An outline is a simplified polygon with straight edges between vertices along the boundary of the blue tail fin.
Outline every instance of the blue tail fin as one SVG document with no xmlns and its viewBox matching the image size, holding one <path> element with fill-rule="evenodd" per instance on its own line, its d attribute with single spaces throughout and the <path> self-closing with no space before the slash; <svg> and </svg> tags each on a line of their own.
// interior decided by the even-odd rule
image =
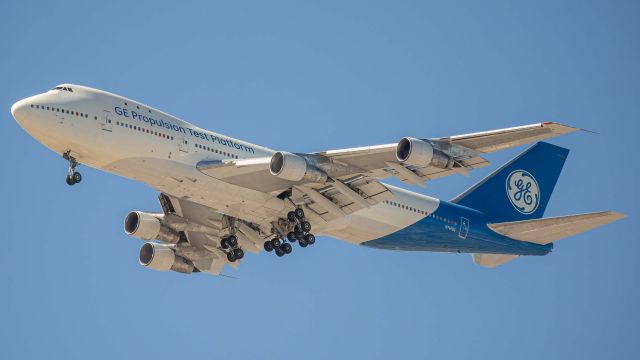
<svg viewBox="0 0 640 360">
<path fill-rule="evenodd" d="M 569 152 L 567 149 L 543 142 L 539 142 L 451 201 L 453 202 L 483 212 L 491 221 L 500 222 L 516 221 L 539 218 L 543 216 L 546 207 Z"/>
</svg>

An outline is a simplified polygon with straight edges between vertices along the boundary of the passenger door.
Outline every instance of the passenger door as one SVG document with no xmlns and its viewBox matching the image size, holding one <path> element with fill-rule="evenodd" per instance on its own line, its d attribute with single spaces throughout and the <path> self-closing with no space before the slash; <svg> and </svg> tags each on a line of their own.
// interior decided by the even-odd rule
<svg viewBox="0 0 640 360">
<path fill-rule="evenodd" d="M 185 153 L 189 153 L 189 147 L 188 140 L 183 136 L 179 136 L 178 139 L 179 143 L 178 144 L 178 148 L 180 152 Z"/>
<path fill-rule="evenodd" d="M 112 116 L 110 112 L 105 110 L 104 112 L 103 110 L 103 115 L 100 121 L 100 125 L 102 130 L 105 131 L 112 132 L 112 128 L 113 124 Z"/>
<path fill-rule="evenodd" d="M 469 229 L 469 221 L 467 218 L 463 217 L 461 217 L 460 222 L 460 227 L 458 235 L 459 238 L 464 240 L 467 237 Z"/>
</svg>

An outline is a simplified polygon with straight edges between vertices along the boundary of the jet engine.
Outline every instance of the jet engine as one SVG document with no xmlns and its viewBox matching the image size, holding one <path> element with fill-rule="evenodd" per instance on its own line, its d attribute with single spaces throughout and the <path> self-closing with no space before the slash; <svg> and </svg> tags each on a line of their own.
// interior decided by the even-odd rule
<svg viewBox="0 0 640 360">
<path fill-rule="evenodd" d="M 270 173 L 273 175 L 282 179 L 293 181 L 299 181 L 304 180 L 310 182 L 316 182 L 323 183 L 327 181 L 327 174 L 313 166 L 309 164 L 305 158 L 298 155 L 287 152 L 277 152 L 271 157 L 270 164 Z"/>
<path fill-rule="evenodd" d="M 176 255 L 173 249 L 168 245 L 150 242 L 143 244 L 139 253 L 139 263 L 143 266 L 160 271 L 165 271 L 172 270 L 174 271 L 188 274 L 194 272 L 194 265 L 191 261 Z"/>
<path fill-rule="evenodd" d="M 130 235 L 142 240 L 158 240 L 169 243 L 177 243 L 180 239 L 179 234 L 163 224 L 164 214 L 157 214 L 138 211 L 133 211 L 128 214 L 124 222 L 124 229 L 126 234 Z"/>
<path fill-rule="evenodd" d="M 439 150 L 434 148 L 429 142 L 414 138 L 405 137 L 400 140 L 396 149 L 396 156 L 397 160 L 405 164 L 424 167 L 428 166 L 432 166 L 445 169 L 452 168 L 455 163 L 454 159 L 450 156 Z"/>
</svg>

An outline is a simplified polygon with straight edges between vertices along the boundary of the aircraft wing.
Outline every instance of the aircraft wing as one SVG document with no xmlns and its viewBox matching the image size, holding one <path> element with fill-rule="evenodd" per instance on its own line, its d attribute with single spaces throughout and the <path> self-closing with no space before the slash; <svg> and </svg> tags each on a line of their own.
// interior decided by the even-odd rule
<svg viewBox="0 0 640 360">
<path fill-rule="evenodd" d="M 403 164 L 395 157 L 398 143 L 346 149 L 332 150 L 310 154 L 300 154 L 314 158 L 315 162 L 336 164 L 327 172 L 330 177 L 347 180 L 355 176 L 362 175 L 372 179 L 381 179 L 394 176 L 405 182 L 422 184 L 426 181 L 456 173 L 465 174 L 476 168 L 485 166 L 490 163 L 480 155 L 554 137 L 579 130 L 572 127 L 556 123 L 548 122 L 515 127 L 453 136 L 441 138 L 421 139 L 433 147 L 452 157 L 455 161 L 451 167 L 421 166 Z M 270 157 L 262 158 L 200 162 L 197 169 L 211 176 L 232 184 L 264 192 L 276 192 L 307 183 L 303 181 L 292 181 L 279 178 L 270 174 L 269 169 Z"/>
<path fill-rule="evenodd" d="M 320 153 L 337 162 L 341 162 L 362 168 L 376 177 L 381 178 L 392 175 L 405 182 L 421 184 L 425 181 L 457 173 L 467 174 L 469 170 L 488 165 L 490 163 L 480 155 L 546 139 L 579 130 L 559 123 L 546 122 L 541 123 L 509 128 L 453 136 L 441 138 L 419 139 L 431 144 L 435 149 L 440 150 L 454 158 L 456 166 L 448 168 L 409 165 L 400 163 L 396 157 L 397 143 L 384 145 L 349 149 L 335 150 Z"/>
<path fill-rule="evenodd" d="M 422 185 L 427 181 L 457 173 L 466 175 L 472 170 L 490 164 L 480 155 L 570 133 L 579 129 L 556 123 L 546 122 L 536 124 L 440 138 L 414 139 L 411 140 L 433 149 L 433 154 L 438 154 L 439 162 L 432 161 L 424 164 L 408 163 L 399 160 L 396 153 L 405 138 L 398 143 L 346 149 L 332 150 L 308 154 L 286 154 L 303 159 L 307 166 L 324 172 L 325 178 L 300 179 L 292 180 L 273 175 L 270 170 L 271 157 L 248 159 L 232 159 L 220 161 L 205 161 L 197 164 L 197 168 L 202 172 L 217 179 L 239 186 L 276 195 L 291 189 L 300 193 L 298 197 L 306 204 L 316 204 L 319 213 L 332 217 L 338 217 L 360 208 L 368 206 L 387 199 L 389 192 L 378 180 L 393 176 L 407 183 Z"/>
</svg>

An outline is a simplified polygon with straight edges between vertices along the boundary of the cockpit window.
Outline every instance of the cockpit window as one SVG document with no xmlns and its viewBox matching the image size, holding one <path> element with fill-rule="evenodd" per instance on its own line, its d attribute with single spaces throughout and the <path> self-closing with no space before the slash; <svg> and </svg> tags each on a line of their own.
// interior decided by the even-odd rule
<svg viewBox="0 0 640 360">
<path fill-rule="evenodd" d="M 57 86 L 52 89 L 53 90 L 61 90 L 70 92 L 74 92 L 73 91 L 70 87 L 68 87 Z"/>
</svg>

